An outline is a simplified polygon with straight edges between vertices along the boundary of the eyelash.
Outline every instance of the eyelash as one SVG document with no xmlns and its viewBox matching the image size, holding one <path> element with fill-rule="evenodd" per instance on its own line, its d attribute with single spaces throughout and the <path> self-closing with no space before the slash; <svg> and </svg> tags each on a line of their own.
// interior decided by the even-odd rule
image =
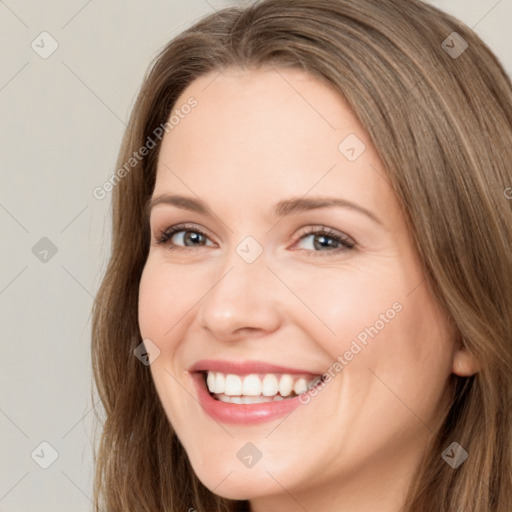
<svg viewBox="0 0 512 512">
<path fill-rule="evenodd" d="M 324 251 L 317 251 L 306 249 L 298 249 L 306 252 L 307 256 L 319 256 L 325 253 L 337 254 L 340 252 L 353 249 L 356 244 L 352 239 L 326 226 L 314 227 L 309 228 L 298 238 L 297 242 L 313 234 L 325 236 L 334 240 L 342 246 Z M 193 232 L 207 237 L 207 235 L 193 225 L 185 224 L 179 224 L 160 231 L 156 238 L 157 245 L 171 245 L 171 249 L 179 248 L 180 249 L 193 249 L 204 247 L 204 246 L 191 247 L 185 246 L 179 246 L 168 243 L 173 235 L 182 231 L 189 232 Z"/>
</svg>

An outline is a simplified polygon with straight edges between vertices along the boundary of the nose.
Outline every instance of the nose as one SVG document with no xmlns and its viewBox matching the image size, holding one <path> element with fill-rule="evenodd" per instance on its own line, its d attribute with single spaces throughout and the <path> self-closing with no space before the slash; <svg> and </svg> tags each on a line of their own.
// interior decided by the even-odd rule
<svg viewBox="0 0 512 512">
<path fill-rule="evenodd" d="M 200 303 L 198 313 L 199 323 L 202 328 L 208 331 L 210 335 L 219 340 L 232 341 L 250 336 L 258 336 L 271 333 L 278 329 L 282 320 L 283 308 L 280 300 L 279 281 L 266 265 L 266 260 L 263 254 L 255 261 L 251 263 L 247 263 L 235 253 L 226 263 L 221 272 L 212 279 L 211 288 Z"/>
</svg>

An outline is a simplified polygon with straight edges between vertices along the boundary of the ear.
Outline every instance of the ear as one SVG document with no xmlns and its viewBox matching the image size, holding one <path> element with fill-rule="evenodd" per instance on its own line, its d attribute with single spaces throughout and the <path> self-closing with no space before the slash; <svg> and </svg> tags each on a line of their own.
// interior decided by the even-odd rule
<svg viewBox="0 0 512 512">
<path fill-rule="evenodd" d="M 477 373 L 480 369 L 480 364 L 469 351 L 466 346 L 464 338 L 463 338 L 457 342 L 454 348 L 452 367 L 452 372 L 457 375 L 463 377 L 468 377 Z"/>
</svg>

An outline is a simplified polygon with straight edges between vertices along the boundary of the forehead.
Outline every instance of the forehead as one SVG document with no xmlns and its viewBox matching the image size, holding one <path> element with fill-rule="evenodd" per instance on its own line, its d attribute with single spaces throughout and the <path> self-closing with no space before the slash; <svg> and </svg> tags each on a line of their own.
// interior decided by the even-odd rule
<svg viewBox="0 0 512 512">
<path fill-rule="evenodd" d="M 323 150 L 329 147 L 336 155 L 339 135 L 350 130 L 363 136 L 364 131 L 340 95 L 334 90 L 301 70 L 264 68 L 247 70 L 231 69 L 199 77 L 187 87 L 176 101 L 175 110 L 179 110 L 192 97 L 196 99 L 197 106 L 175 126 L 169 134 L 167 147 L 177 152 L 187 144 L 195 145 L 200 139 L 202 147 L 207 148 L 210 155 L 224 154 L 224 147 L 232 145 L 231 158 L 235 155 L 236 143 L 243 143 L 239 156 L 254 154 L 261 155 L 263 149 L 268 155 L 278 149 L 283 153 L 294 153 L 300 158 L 309 156 L 319 158 L 315 151 L 322 141 Z"/>
<path fill-rule="evenodd" d="M 337 195 L 359 201 L 363 206 L 377 210 L 377 203 L 393 199 L 391 190 L 385 179 L 382 163 L 365 131 L 342 97 L 330 86 L 301 70 L 264 68 L 248 70 L 230 69 L 202 76 L 190 84 L 177 99 L 173 112 L 181 113 L 179 120 L 164 137 L 160 150 L 154 196 L 171 191 L 193 193 L 208 202 L 215 201 L 212 192 L 218 192 L 217 202 L 226 201 L 232 205 L 262 207 L 262 198 L 269 207 L 286 196 L 303 195 L 308 193 Z M 194 108 L 180 110 L 192 97 L 197 103 Z"/>
</svg>

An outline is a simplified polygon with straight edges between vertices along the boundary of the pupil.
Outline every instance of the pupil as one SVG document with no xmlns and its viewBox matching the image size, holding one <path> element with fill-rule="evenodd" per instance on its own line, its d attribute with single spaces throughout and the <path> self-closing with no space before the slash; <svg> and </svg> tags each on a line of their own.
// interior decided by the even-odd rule
<svg viewBox="0 0 512 512">
<path fill-rule="evenodd" d="M 189 232 L 186 233 L 185 238 L 185 242 L 186 244 L 189 240 L 190 241 L 193 243 L 190 245 L 194 245 L 193 242 L 195 241 L 197 242 L 198 240 L 202 235 L 198 233 L 189 231 Z"/>
<path fill-rule="evenodd" d="M 320 240 L 320 243 L 315 242 L 314 245 L 316 249 L 323 247 L 331 247 L 337 242 L 330 237 L 329 237 L 322 235 L 318 235 L 316 240 Z"/>
</svg>

